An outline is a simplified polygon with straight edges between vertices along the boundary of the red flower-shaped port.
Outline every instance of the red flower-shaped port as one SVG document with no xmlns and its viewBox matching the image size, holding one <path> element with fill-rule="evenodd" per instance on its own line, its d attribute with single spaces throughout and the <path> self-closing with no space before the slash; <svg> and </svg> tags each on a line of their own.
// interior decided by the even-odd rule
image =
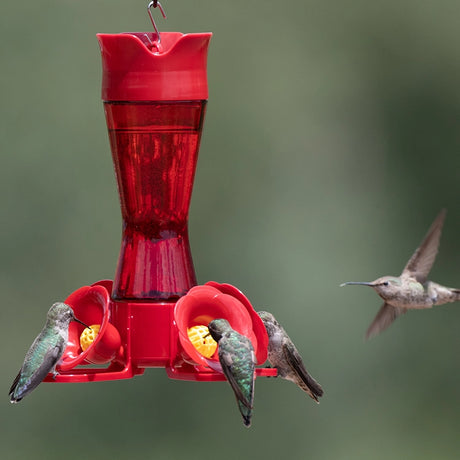
<svg viewBox="0 0 460 460">
<path fill-rule="evenodd" d="M 119 332 L 109 321 L 110 312 L 109 308 L 110 300 L 109 290 L 104 286 L 104 282 L 91 286 L 85 286 L 72 293 L 65 301 L 73 310 L 76 317 L 88 325 L 100 325 L 99 333 L 92 344 L 83 352 L 80 346 L 80 336 L 85 327 L 76 322 L 71 322 L 69 329 L 68 343 L 58 368 L 59 373 L 69 371 L 78 365 L 93 364 L 101 364 L 110 362 L 120 351 L 121 345 L 121 340 Z"/>
<path fill-rule="evenodd" d="M 213 319 L 222 318 L 228 320 L 232 328 L 250 339 L 254 348 L 257 364 L 263 364 L 266 360 L 267 356 L 268 336 L 263 323 L 249 301 L 243 293 L 235 287 L 229 284 L 221 284 L 214 282 L 209 282 L 204 285 L 196 286 L 189 290 L 187 294 L 177 301 L 174 311 L 174 319 L 178 328 L 180 344 L 187 355 L 186 359 L 196 364 L 215 368 L 214 363 L 218 363 L 217 352 L 209 359 L 200 354 L 188 338 L 187 329 L 199 325 L 208 325 Z"/>
</svg>

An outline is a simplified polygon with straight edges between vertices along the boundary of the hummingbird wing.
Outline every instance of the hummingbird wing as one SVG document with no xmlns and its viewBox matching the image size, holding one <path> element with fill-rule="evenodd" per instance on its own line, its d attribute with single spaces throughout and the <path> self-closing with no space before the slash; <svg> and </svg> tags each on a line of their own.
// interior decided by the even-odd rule
<svg viewBox="0 0 460 460">
<path fill-rule="evenodd" d="M 407 311 L 407 308 L 399 307 L 395 307 L 385 302 L 381 307 L 376 316 L 370 325 L 366 333 L 366 340 L 373 337 L 377 335 L 390 326 L 395 319 L 403 314 Z"/>
<path fill-rule="evenodd" d="M 291 343 L 285 343 L 283 346 L 283 353 L 286 360 L 289 365 L 294 373 L 298 376 L 303 383 L 302 387 L 309 395 L 313 399 L 317 402 L 319 402 L 317 398 L 323 396 L 323 390 L 321 386 L 312 378 L 308 372 L 305 367 L 302 359 L 295 346 Z"/>
<path fill-rule="evenodd" d="M 222 368 L 224 374 L 231 386 L 238 400 L 245 406 L 249 409 L 253 408 L 251 403 L 244 394 L 232 370 L 232 366 L 233 360 L 231 356 L 227 353 L 220 354 L 220 361 Z"/>
<path fill-rule="evenodd" d="M 61 357 L 66 345 L 63 341 L 58 341 L 54 347 L 47 347 L 42 342 L 34 343 L 26 356 L 25 362 L 12 384 L 9 393 L 12 402 L 19 402 L 25 396 L 33 390 L 44 380 L 47 375 L 55 366 Z M 30 359 L 31 354 L 35 354 L 34 359 Z M 36 364 L 39 360 L 39 365 Z"/>
<path fill-rule="evenodd" d="M 437 255 L 442 229 L 447 211 L 443 208 L 434 221 L 424 239 L 420 245 L 416 250 L 406 265 L 401 275 L 406 275 L 417 279 L 417 281 L 423 284 L 425 282 Z"/>
</svg>

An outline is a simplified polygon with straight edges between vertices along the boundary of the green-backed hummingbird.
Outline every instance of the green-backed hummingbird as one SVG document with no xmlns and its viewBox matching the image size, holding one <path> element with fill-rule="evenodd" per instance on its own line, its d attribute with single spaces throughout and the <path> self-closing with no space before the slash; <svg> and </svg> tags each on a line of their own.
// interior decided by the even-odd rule
<svg viewBox="0 0 460 460">
<path fill-rule="evenodd" d="M 438 250 L 442 228 L 445 220 L 446 211 L 443 209 L 435 219 L 423 241 L 409 260 L 399 277 L 387 276 L 379 278 L 372 282 L 345 282 L 341 286 L 357 284 L 372 287 L 384 301 L 379 311 L 367 330 L 366 339 L 375 336 L 390 326 L 396 318 L 411 309 L 424 309 L 443 304 L 460 300 L 460 289 L 450 288 L 428 280 L 427 277 L 435 260 Z"/>
<path fill-rule="evenodd" d="M 276 368 L 279 376 L 284 379 L 292 381 L 294 383 L 305 392 L 315 401 L 319 403 L 318 398 L 323 395 L 323 390 L 319 383 L 310 375 L 306 369 L 301 356 L 291 339 L 284 329 L 271 313 L 264 311 L 259 311 L 258 314 L 262 320 L 266 328 L 269 340 L 268 349 L 268 361 L 271 367 Z"/>
<path fill-rule="evenodd" d="M 208 324 L 208 328 L 211 335 L 218 344 L 218 356 L 224 374 L 234 391 L 245 426 L 249 427 L 251 424 L 254 394 L 255 372 L 255 353 L 251 341 L 245 336 L 232 329 L 228 321 L 224 319 L 215 319 Z"/>
<path fill-rule="evenodd" d="M 71 321 L 76 321 L 82 324 L 87 328 L 88 326 L 76 318 L 71 307 L 64 303 L 59 302 L 52 305 L 47 314 L 47 318 L 46 323 L 42 330 L 32 344 L 25 357 L 24 362 L 18 374 L 14 380 L 9 391 L 11 403 L 17 403 L 36 388 L 45 378 L 49 373 L 53 373 L 53 377 L 57 375 L 56 366 L 60 360 L 67 345 L 69 325 Z"/>
</svg>

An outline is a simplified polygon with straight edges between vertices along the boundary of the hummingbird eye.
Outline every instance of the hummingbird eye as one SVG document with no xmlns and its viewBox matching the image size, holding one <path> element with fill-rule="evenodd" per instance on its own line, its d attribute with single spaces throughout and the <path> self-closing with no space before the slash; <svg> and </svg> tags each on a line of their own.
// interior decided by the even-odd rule
<svg viewBox="0 0 460 460">
<path fill-rule="evenodd" d="M 386 281 L 382 283 L 384 286 L 388 286 L 390 284 L 388 283 L 390 282 Z"/>
</svg>

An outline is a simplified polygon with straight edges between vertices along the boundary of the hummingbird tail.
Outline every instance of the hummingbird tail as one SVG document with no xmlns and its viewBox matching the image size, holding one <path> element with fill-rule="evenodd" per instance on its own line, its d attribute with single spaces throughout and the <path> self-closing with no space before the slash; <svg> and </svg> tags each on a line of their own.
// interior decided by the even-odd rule
<svg viewBox="0 0 460 460">
<path fill-rule="evenodd" d="M 323 396 L 323 390 L 321 386 L 310 374 L 306 373 L 298 383 L 298 386 L 312 398 L 315 402 L 319 404 L 319 398 Z"/>
<path fill-rule="evenodd" d="M 250 427 L 251 425 L 252 409 L 249 408 L 239 401 L 238 400 L 239 409 L 243 419 L 243 422 L 246 427 Z"/>
<path fill-rule="evenodd" d="M 243 415 L 243 422 L 245 426 L 249 428 L 251 425 L 251 414 L 247 415 Z"/>
<path fill-rule="evenodd" d="M 15 395 L 17 386 L 18 386 L 19 380 L 21 376 L 21 371 L 19 371 L 19 372 L 15 378 L 9 390 L 10 401 L 11 403 L 15 403 L 19 402 L 22 398 L 23 397 L 18 397 Z"/>
</svg>

